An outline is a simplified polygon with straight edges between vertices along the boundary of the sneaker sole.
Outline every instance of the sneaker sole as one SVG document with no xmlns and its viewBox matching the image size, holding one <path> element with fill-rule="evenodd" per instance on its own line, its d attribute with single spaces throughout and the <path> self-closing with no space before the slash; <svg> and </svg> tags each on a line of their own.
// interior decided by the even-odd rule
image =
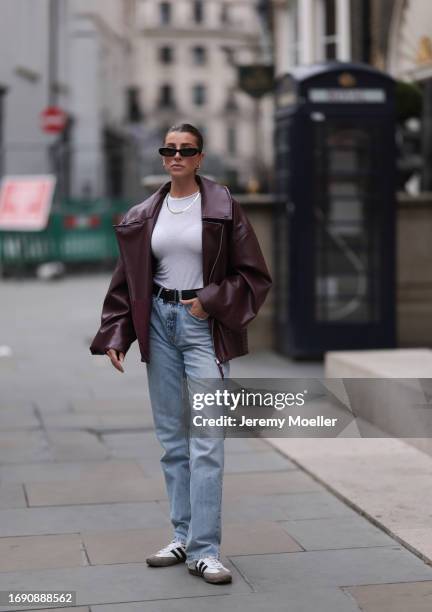
<svg viewBox="0 0 432 612">
<path fill-rule="evenodd" d="M 181 560 L 174 558 L 165 558 L 167 559 L 159 558 L 153 558 L 151 557 L 146 559 L 147 564 L 151 567 L 166 567 L 182 563 L 186 562 L 182 558 Z"/>
<path fill-rule="evenodd" d="M 211 578 L 213 577 L 207 577 L 203 575 L 196 570 L 194 569 L 188 568 L 189 573 L 195 576 L 203 578 L 206 582 L 214 584 L 222 584 L 231 583 L 232 581 L 232 576 L 230 575 L 224 576 L 217 578 L 218 577 Z"/>
</svg>

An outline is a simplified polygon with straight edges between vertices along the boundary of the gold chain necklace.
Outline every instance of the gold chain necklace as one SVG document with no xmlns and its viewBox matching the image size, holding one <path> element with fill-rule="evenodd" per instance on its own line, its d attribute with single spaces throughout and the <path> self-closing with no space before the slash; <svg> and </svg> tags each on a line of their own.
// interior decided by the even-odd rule
<svg viewBox="0 0 432 612">
<path fill-rule="evenodd" d="M 183 209 L 179 210 L 174 210 L 170 208 L 169 203 L 169 193 L 167 193 L 166 200 L 167 207 L 169 211 L 173 214 L 180 214 L 184 212 L 190 208 L 194 203 L 199 196 L 200 195 L 200 191 L 198 191 L 192 202 Z"/>
</svg>

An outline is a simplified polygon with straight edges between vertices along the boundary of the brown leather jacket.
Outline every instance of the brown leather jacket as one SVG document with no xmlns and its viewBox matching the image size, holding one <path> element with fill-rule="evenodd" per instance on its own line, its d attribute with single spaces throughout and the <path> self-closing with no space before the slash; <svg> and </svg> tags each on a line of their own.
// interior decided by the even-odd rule
<svg viewBox="0 0 432 612">
<path fill-rule="evenodd" d="M 197 174 L 202 200 L 203 287 L 196 293 L 207 314 L 217 360 L 220 364 L 248 352 L 247 333 L 246 326 L 257 314 L 272 284 L 270 276 L 255 234 L 239 203 L 232 198 L 228 188 Z M 130 209 L 120 224 L 114 226 L 119 246 L 120 254 L 103 305 L 100 328 L 90 347 L 91 354 L 105 354 L 110 347 L 125 353 L 137 338 L 142 362 L 150 362 L 149 339 L 149 327 L 152 304 L 152 281 L 156 262 L 151 250 L 151 237 L 163 200 L 171 185 L 169 180 L 146 200 Z"/>
</svg>

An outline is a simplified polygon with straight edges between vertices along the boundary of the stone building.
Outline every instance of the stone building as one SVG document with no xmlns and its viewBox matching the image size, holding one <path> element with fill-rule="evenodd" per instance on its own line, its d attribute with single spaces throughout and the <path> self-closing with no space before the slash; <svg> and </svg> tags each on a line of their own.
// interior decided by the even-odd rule
<svg viewBox="0 0 432 612">
<path fill-rule="evenodd" d="M 105 195 L 119 196 L 128 194 L 131 182 L 127 180 L 129 134 L 126 130 L 134 82 L 134 32 L 136 0 L 2 0 L 0 7 L 0 173 L 11 174 L 44 173 L 55 172 L 59 179 L 59 191 L 61 195 L 98 197 Z M 40 112 L 49 105 L 59 106 L 69 115 L 68 129 L 60 136 L 47 135 L 40 128 Z"/>
<path fill-rule="evenodd" d="M 155 0 L 140 0 L 137 19 L 139 38 L 137 57 L 137 73 L 144 116 L 144 144 L 148 143 L 145 159 L 146 171 L 160 173 L 161 163 L 155 156 L 156 145 L 169 126 L 180 121 L 196 124 L 204 133 L 206 154 L 203 171 L 227 182 L 234 188 L 245 189 L 254 180 L 258 154 L 260 163 L 269 168 L 272 163 L 272 96 L 268 95 L 257 103 L 238 87 L 237 66 L 260 61 L 260 24 L 255 0 L 174 0 L 162 2 Z"/>
</svg>

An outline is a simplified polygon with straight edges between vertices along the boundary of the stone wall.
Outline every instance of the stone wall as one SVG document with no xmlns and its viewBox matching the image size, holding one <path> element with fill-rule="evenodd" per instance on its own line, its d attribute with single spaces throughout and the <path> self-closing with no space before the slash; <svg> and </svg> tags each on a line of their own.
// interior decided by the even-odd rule
<svg viewBox="0 0 432 612">
<path fill-rule="evenodd" d="M 397 302 L 398 344 L 402 347 L 423 347 L 432 346 L 432 193 L 425 193 L 415 197 L 399 194 L 398 199 L 397 246 Z"/>
<path fill-rule="evenodd" d="M 274 282 L 273 270 L 272 227 L 273 196 L 265 195 L 234 195 L 235 199 L 239 201 L 254 229 L 271 275 Z M 251 322 L 248 328 L 249 334 L 249 347 L 250 351 L 269 349 L 273 349 L 274 340 L 273 339 L 274 333 L 272 324 L 274 303 L 273 298 L 273 287 L 269 293 L 265 302 L 255 320 Z"/>
</svg>

